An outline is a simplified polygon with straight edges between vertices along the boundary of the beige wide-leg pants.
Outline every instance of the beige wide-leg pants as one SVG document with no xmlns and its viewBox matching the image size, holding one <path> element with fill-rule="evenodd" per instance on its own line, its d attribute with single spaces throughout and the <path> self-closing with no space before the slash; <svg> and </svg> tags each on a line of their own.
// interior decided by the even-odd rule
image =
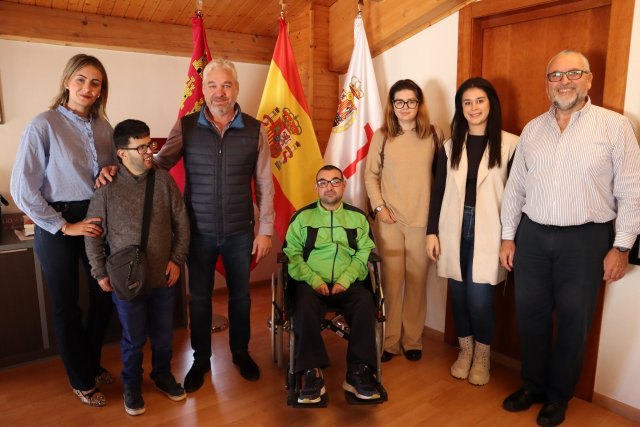
<svg viewBox="0 0 640 427">
<path fill-rule="evenodd" d="M 426 314 L 426 289 L 428 268 L 429 264 L 426 249 L 426 227 L 411 227 L 397 222 L 393 224 L 387 224 L 377 220 L 376 224 L 377 246 L 382 259 L 381 263 L 386 315 L 386 332 L 384 350 L 393 354 L 400 354 L 402 350 L 422 350 L 422 336 Z"/>
</svg>

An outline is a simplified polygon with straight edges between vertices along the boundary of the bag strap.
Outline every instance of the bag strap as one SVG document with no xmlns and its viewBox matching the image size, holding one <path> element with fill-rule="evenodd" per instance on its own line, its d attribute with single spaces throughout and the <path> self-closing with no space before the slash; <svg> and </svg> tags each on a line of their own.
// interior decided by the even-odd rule
<svg viewBox="0 0 640 427">
<path fill-rule="evenodd" d="M 151 169 L 148 173 L 147 178 L 144 203 L 143 214 L 141 237 L 140 245 L 142 252 L 146 251 L 150 221 L 151 210 L 153 202 L 153 198 L 155 179 L 155 169 Z"/>
<path fill-rule="evenodd" d="M 380 169 L 381 171 L 384 165 L 384 152 L 387 141 L 387 135 L 385 134 L 383 138 L 380 154 Z"/>
</svg>

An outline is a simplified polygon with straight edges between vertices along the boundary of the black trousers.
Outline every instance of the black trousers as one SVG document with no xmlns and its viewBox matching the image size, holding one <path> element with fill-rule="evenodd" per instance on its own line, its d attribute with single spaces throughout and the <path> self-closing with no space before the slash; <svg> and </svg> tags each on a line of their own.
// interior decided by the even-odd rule
<svg viewBox="0 0 640 427">
<path fill-rule="evenodd" d="M 81 390 L 88 390 L 95 386 L 95 377 L 100 370 L 101 349 L 113 307 L 110 293 L 104 292 L 90 274 L 90 268 L 85 250 L 84 236 L 65 236 L 60 232 L 52 234 L 41 228 L 35 227 L 35 247 L 52 301 L 54 313 L 54 323 L 58 349 L 72 387 Z M 74 223 L 85 218 L 88 203 L 76 202 L 62 208 L 54 206 L 68 222 Z M 79 306 L 79 265 L 84 267 L 89 294 L 89 307 L 85 318 Z"/>
<path fill-rule="evenodd" d="M 545 394 L 549 402 L 566 402 L 571 399 L 582 367 L 587 337 L 592 320 L 604 272 L 603 261 L 611 246 L 613 235 L 611 223 L 591 223 L 578 226 L 564 227 L 547 226 L 535 223 L 524 214 L 516 235 L 516 248 L 514 260 L 516 312 L 522 355 L 521 375 L 526 389 L 533 392 Z M 552 343 L 553 322 L 552 316 L 555 311 L 557 334 Z"/>
<path fill-rule="evenodd" d="M 372 292 L 361 282 L 354 282 L 345 292 L 336 295 L 324 296 L 318 293 L 305 283 L 290 281 L 290 285 L 295 286 L 295 310 L 293 316 L 293 323 L 296 341 L 295 356 L 295 372 L 301 372 L 315 368 L 326 368 L 329 364 L 329 360 L 321 334 L 321 323 L 326 311 L 324 305 L 328 304 L 333 307 L 339 307 L 350 327 L 350 337 L 347 353 L 347 361 L 348 371 L 354 368 L 359 364 L 366 364 L 373 370 L 377 366 L 375 340 L 376 319 L 374 298 Z"/>
</svg>

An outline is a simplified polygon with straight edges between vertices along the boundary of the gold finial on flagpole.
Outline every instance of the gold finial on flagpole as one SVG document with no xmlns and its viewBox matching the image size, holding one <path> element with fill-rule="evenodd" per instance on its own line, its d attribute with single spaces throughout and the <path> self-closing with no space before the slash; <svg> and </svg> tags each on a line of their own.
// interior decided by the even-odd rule
<svg viewBox="0 0 640 427">
<path fill-rule="evenodd" d="M 203 15 L 202 10 L 203 4 L 203 0 L 196 0 L 196 7 L 197 7 L 196 11 L 196 15 L 200 17 L 204 16 Z"/>
<path fill-rule="evenodd" d="M 358 0 L 358 15 L 361 16 L 362 14 L 362 10 L 364 5 L 364 1 L 362 0 Z"/>
<path fill-rule="evenodd" d="M 280 8 L 280 17 L 283 18 L 284 18 L 286 6 L 286 0 L 279 0 Z"/>
</svg>

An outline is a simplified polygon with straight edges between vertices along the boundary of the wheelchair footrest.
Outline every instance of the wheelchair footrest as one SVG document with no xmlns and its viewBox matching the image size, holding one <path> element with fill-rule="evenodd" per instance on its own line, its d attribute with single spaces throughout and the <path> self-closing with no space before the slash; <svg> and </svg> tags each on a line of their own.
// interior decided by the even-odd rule
<svg viewBox="0 0 640 427">
<path fill-rule="evenodd" d="M 355 405 L 369 405 L 380 404 L 388 400 L 388 395 L 386 390 L 382 384 L 377 384 L 377 388 L 380 394 L 380 398 L 376 399 L 360 399 L 354 394 L 345 390 L 344 392 L 345 398 L 348 404 Z"/>
<path fill-rule="evenodd" d="M 297 400 L 298 396 L 295 391 L 289 390 L 287 398 L 287 404 L 292 407 L 297 408 L 326 408 L 328 405 L 328 392 L 321 396 L 320 402 L 314 403 L 299 403 Z"/>
</svg>

